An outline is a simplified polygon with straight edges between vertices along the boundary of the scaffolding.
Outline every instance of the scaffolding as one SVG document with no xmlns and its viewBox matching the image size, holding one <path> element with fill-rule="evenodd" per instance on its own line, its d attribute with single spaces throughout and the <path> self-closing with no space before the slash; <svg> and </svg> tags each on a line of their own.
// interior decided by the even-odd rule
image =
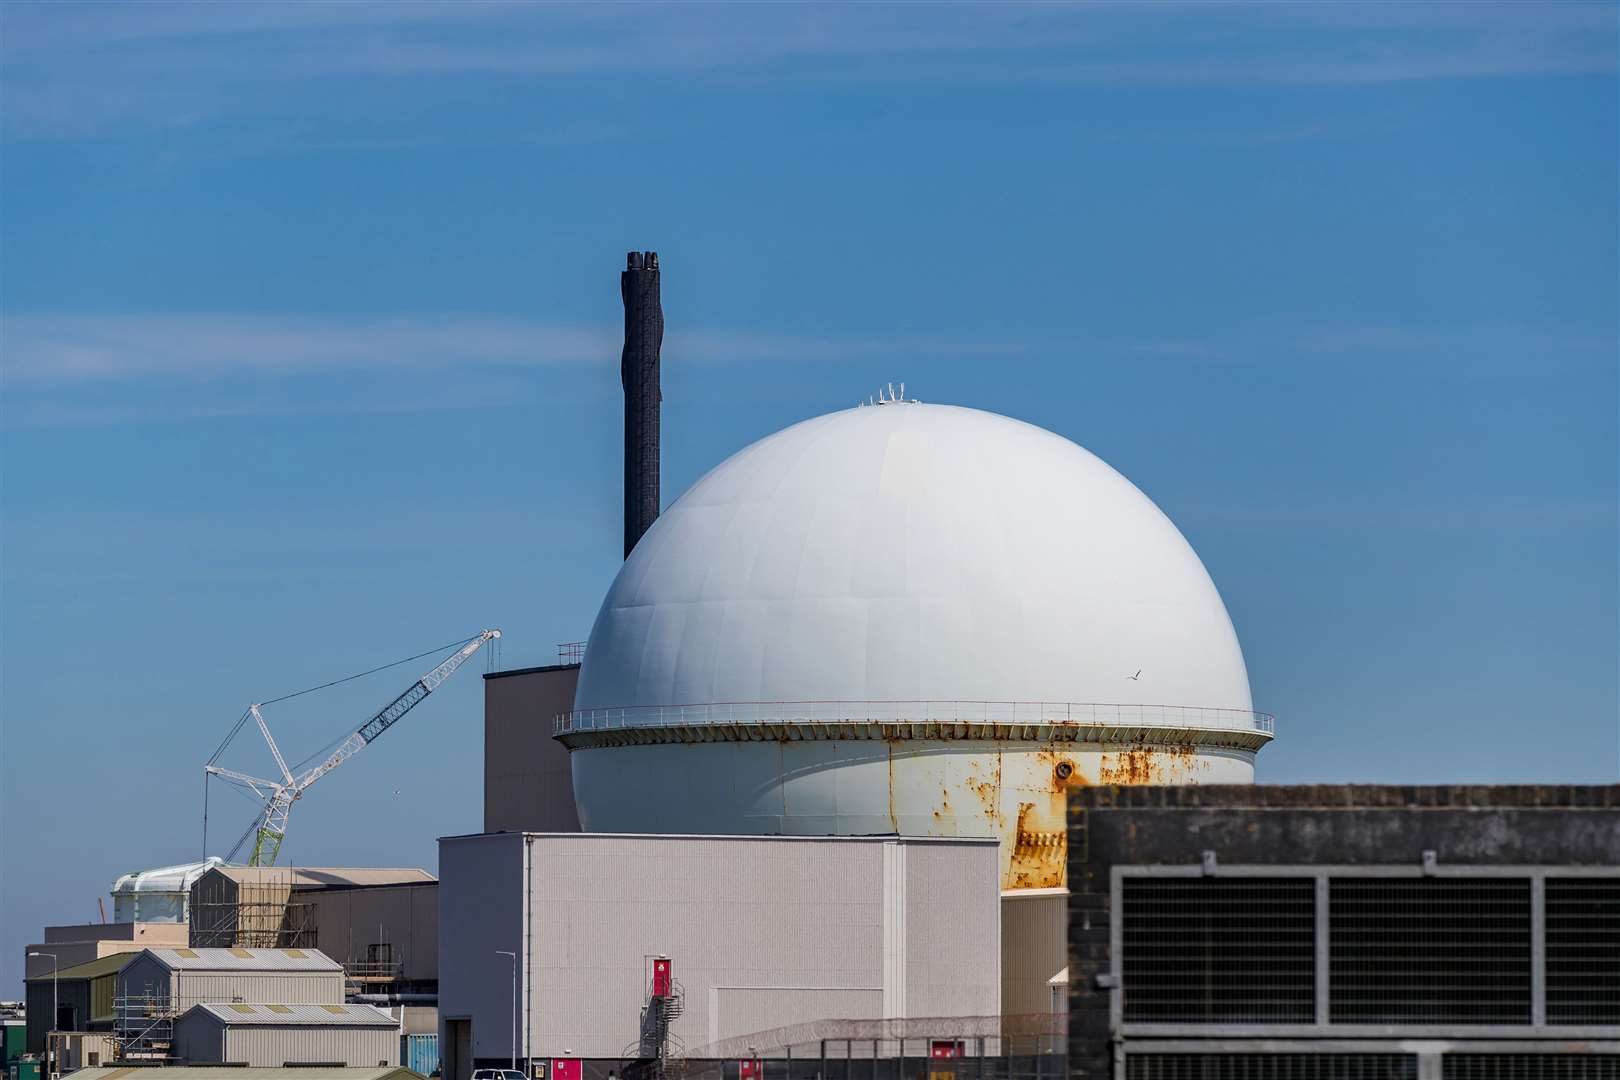
<svg viewBox="0 0 1620 1080">
<path fill-rule="evenodd" d="M 138 994 L 120 994 L 114 998 L 113 1038 L 116 1046 L 116 1056 L 119 1061 L 151 1065 L 165 1065 L 173 1062 L 174 1023 L 178 1016 L 178 1007 L 168 994 L 142 993 Z"/>
<path fill-rule="evenodd" d="M 216 878 L 215 887 L 204 893 L 202 889 L 194 890 L 190 914 L 192 947 L 315 949 L 317 945 L 313 903 L 294 900 L 292 879 L 289 873 L 251 882 Z"/>
</svg>

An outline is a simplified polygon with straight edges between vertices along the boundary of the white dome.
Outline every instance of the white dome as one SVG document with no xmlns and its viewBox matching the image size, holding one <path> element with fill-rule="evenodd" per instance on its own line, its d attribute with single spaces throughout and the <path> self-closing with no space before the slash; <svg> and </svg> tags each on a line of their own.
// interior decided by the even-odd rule
<svg viewBox="0 0 1620 1080">
<path fill-rule="evenodd" d="M 1078 445 L 1036 426 L 970 408 L 889 403 L 810 419 L 755 443 L 716 467 L 673 504 L 640 541 L 610 588 L 591 632 L 576 698 L 576 709 L 731 702 L 818 701 L 1032 701 L 1252 708 L 1240 646 L 1220 596 L 1195 552 L 1159 508 L 1119 473 Z"/>
</svg>

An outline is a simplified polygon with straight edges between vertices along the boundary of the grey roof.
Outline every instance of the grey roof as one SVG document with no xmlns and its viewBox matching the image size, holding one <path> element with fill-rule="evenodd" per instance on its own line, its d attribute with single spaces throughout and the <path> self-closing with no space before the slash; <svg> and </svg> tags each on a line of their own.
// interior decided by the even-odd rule
<svg viewBox="0 0 1620 1080">
<path fill-rule="evenodd" d="M 253 867 L 219 866 L 210 871 L 239 883 L 283 885 L 298 889 L 348 885 L 398 884 L 418 882 L 433 882 L 437 880 L 434 875 L 420 868 L 356 867 Z"/>
<path fill-rule="evenodd" d="M 163 1067 L 136 1066 L 132 1067 L 94 1067 L 80 1070 L 72 1074 L 75 1080 L 215 1080 L 419 1080 L 420 1075 L 404 1067 L 230 1067 L 167 1066 Z"/>
<path fill-rule="evenodd" d="M 219 971 L 224 970 L 292 971 L 320 971 L 341 972 L 342 965 L 315 949 L 223 948 L 153 948 L 145 951 L 170 970 Z"/>
<path fill-rule="evenodd" d="M 399 1027 L 399 1021 L 380 1009 L 368 1004 L 264 1004 L 204 1003 L 193 1006 L 192 1012 L 201 1011 L 228 1025 L 371 1026 Z"/>
<path fill-rule="evenodd" d="M 132 950 L 115 953 L 73 966 L 61 968 L 55 975 L 58 980 L 88 979 L 120 971 L 141 954 Z M 46 983 L 52 981 L 53 974 L 48 970 L 43 973 L 27 978 L 26 982 Z"/>
</svg>

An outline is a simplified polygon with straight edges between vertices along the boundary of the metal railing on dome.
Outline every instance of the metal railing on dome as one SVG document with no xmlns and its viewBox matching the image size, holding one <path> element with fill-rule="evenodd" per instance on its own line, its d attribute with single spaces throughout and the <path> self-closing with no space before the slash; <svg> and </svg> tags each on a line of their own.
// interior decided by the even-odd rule
<svg viewBox="0 0 1620 1080">
<path fill-rule="evenodd" d="M 555 717 L 554 734 L 642 728 L 774 724 L 976 724 L 1040 726 L 1068 725 L 1241 731 L 1274 734 L 1275 718 L 1270 714 L 1247 710 L 1191 706 L 1019 701 L 859 701 L 829 700 L 819 701 L 732 702 L 655 706 L 637 706 L 576 710 Z"/>
</svg>

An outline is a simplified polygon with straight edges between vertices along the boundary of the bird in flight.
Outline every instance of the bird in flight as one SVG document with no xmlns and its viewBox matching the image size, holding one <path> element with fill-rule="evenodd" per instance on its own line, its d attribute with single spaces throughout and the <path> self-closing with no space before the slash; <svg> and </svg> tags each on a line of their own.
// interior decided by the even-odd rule
<svg viewBox="0 0 1620 1080">
<path fill-rule="evenodd" d="M 1126 676 L 1127 679 L 1134 681 L 1139 681 L 1139 677 L 1141 673 L 1141 668 L 1136 673 Z"/>
</svg>

